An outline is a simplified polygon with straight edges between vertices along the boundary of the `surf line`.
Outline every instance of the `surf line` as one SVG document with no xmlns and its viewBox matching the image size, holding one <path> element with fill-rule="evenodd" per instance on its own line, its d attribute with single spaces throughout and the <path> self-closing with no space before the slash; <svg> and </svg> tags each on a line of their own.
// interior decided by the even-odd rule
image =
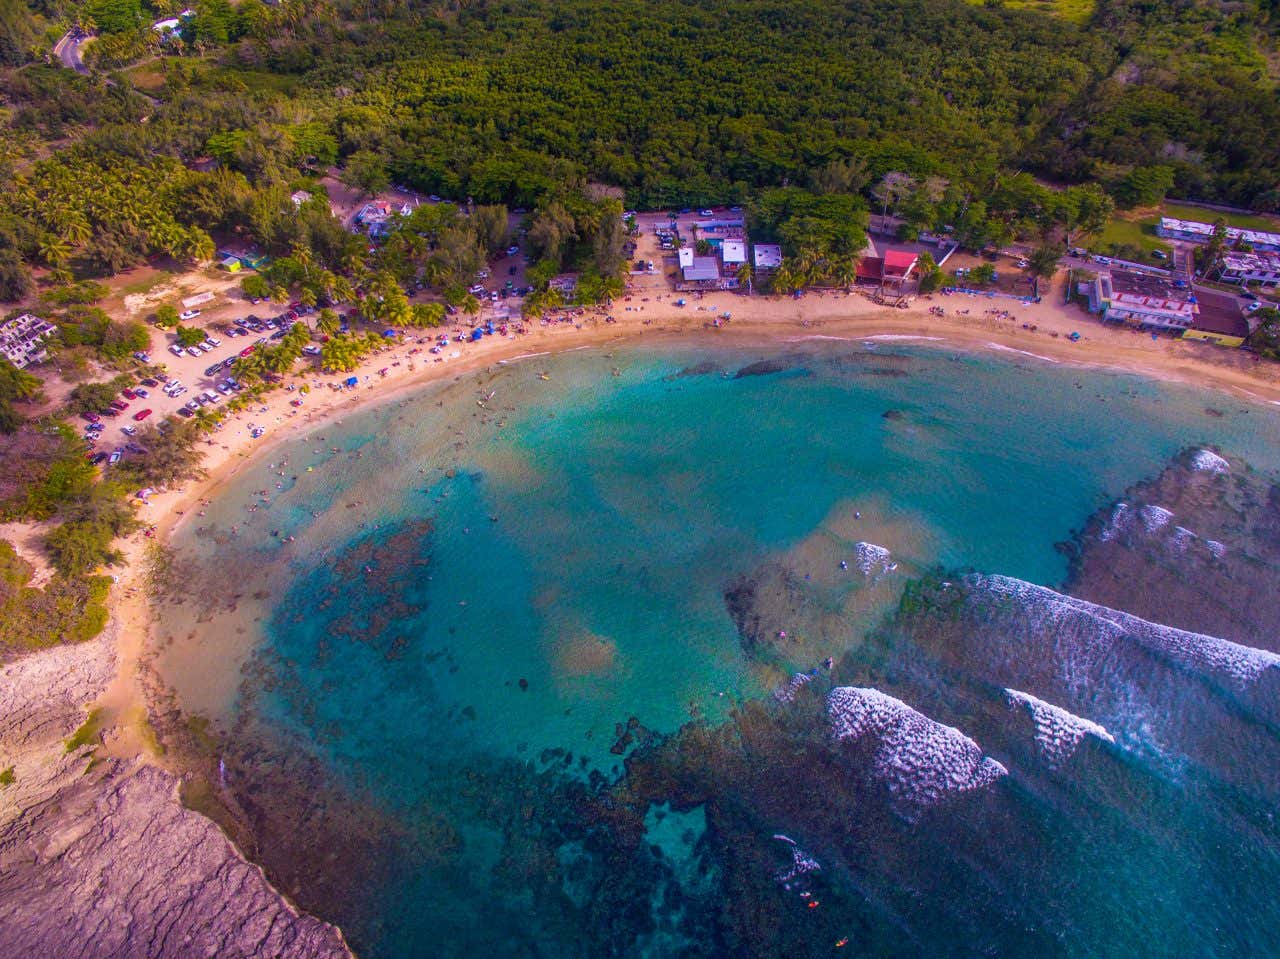
<svg viewBox="0 0 1280 959">
<path fill-rule="evenodd" d="M 1054 364 L 1060 364 L 1059 360 L 1048 357 L 1035 353 L 1015 348 L 992 342 L 988 342 L 985 344 L 989 349 L 1005 352 L 1019 354 L 1037 359 Z"/>
<path fill-rule="evenodd" d="M 519 361 L 528 358 L 532 358 L 546 355 L 550 355 L 550 351 L 544 351 L 526 354 L 522 354 L 508 359 L 498 360 L 499 365 L 505 365 Z"/>
</svg>

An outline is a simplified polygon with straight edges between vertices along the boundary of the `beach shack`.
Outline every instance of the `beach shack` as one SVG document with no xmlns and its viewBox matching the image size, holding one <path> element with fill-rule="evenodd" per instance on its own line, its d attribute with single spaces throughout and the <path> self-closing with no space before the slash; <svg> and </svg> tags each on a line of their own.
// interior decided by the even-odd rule
<svg viewBox="0 0 1280 959">
<path fill-rule="evenodd" d="M 220 264 L 221 268 L 231 273 L 241 272 L 242 266 L 241 260 L 237 257 L 233 256 L 227 256 L 222 259 Z"/>
</svg>

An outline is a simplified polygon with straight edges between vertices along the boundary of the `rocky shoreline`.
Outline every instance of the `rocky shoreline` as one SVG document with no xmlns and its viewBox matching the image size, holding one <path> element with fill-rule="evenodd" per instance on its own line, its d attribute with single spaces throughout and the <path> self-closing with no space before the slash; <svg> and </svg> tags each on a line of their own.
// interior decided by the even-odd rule
<svg viewBox="0 0 1280 959">
<path fill-rule="evenodd" d="M 0 768 L 8 784 L 0 786 L 0 959 L 45 955 L 56 959 L 230 957 L 279 957 L 349 959 L 352 955 L 339 929 L 298 911 L 268 883 L 261 869 L 247 861 L 212 821 L 181 805 L 178 776 L 143 759 L 103 758 L 91 704 L 106 691 L 116 672 L 115 640 L 111 629 L 92 642 L 42 651 L 0 666 Z"/>
</svg>

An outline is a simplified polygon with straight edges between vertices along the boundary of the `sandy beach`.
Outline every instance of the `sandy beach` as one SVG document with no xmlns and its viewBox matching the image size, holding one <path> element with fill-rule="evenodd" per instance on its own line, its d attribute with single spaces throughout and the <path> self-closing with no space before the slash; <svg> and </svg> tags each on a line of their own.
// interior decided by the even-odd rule
<svg viewBox="0 0 1280 959">
<path fill-rule="evenodd" d="M 161 543 L 230 477 L 281 442 L 373 404 L 389 402 L 428 383 L 461 376 L 494 364 L 537 361 L 537 355 L 626 342 L 697 341 L 730 345 L 778 345 L 823 339 L 931 343 L 951 349 L 1003 351 L 1044 362 L 1102 367 L 1206 387 L 1251 400 L 1280 404 L 1280 372 L 1248 353 L 1106 327 L 1076 307 L 1061 305 L 1061 290 L 1055 289 L 1038 304 L 965 295 L 921 297 L 907 309 L 886 308 L 857 293 L 811 293 L 799 299 L 748 297 L 727 293 L 707 294 L 677 308 L 674 294 L 635 289 L 604 315 L 590 311 L 568 320 L 528 322 L 524 335 L 488 336 L 479 341 L 451 343 L 437 359 L 411 338 L 371 358 L 352 374 L 324 375 L 311 371 L 288 378 L 290 383 L 311 388 L 305 395 L 281 388 L 230 418 L 206 440 L 204 477 L 176 489 L 159 491 L 140 507 L 139 515 Z M 147 537 L 139 533 L 123 545 L 127 560 L 117 568 L 113 611 L 119 623 L 118 675 L 99 704 L 119 734 L 108 738 L 110 752 L 123 757 L 143 753 L 146 737 L 139 732 L 146 707 L 137 675 L 147 647 L 150 613 L 145 590 Z M 360 378 L 357 388 L 337 389 L 349 375 Z M 266 430 L 258 440 L 250 436 L 250 423 Z M 732 318 L 718 328 L 713 321 L 725 312 Z M 945 308 L 945 317 L 928 313 L 929 307 Z M 420 335 L 425 341 L 453 327 Z"/>
</svg>

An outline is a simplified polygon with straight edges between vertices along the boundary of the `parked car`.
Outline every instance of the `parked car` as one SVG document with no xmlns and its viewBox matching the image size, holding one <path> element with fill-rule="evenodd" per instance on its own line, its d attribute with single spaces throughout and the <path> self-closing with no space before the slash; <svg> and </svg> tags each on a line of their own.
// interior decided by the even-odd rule
<svg viewBox="0 0 1280 959">
<path fill-rule="evenodd" d="M 133 352 L 133 357 L 141 362 L 146 363 L 150 363 L 150 357 L 148 353 L 141 351 Z"/>
<path fill-rule="evenodd" d="M 90 423 L 96 423 L 100 421 L 100 418 L 98 414 L 90 411 L 85 411 L 80 414 L 81 417 Z"/>
<path fill-rule="evenodd" d="M 108 461 L 110 465 L 114 465 L 118 463 L 122 457 L 123 453 L 122 449 L 115 449 L 109 456 Z"/>
<path fill-rule="evenodd" d="M 710 209 L 703 209 L 699 211 L 699 216 L 714 216 L 714 210 Z"/>
<path fill-rule="evenodd" d="M 1168 254 L 1161 250 L 1152 250 L 1152 256 L 1158 259 L 1168 259 Z"/>
<path fill-rule="evenodd" d="M 196 346 L 191 346 L 193 347 L 188 347 L 186 352 L 193 357 L 199 357 L 202 355 L 202 351 Z"/>
<path fill-rule="evenodd" d="M 149 392 L 143 388 L 139 387 L 134 389 L 134 393 L 136 398 L 142 398 L 144 399 L 149 398 Z"/>
<path fill-rule="evenodd" d="M 175 343 L 168 347 L 169 351 L 176 356 L 182 357 L 185 352 L 184 348 L 180 345 Z"/>
<path fill-rule="evenodd" d="M 149 377 L 144 379 L 140 382 L 145 386 L 150 387 L 155 387 L 159 385 L 158 380 L 154 378 Z"/>
<path fill-rule="evenodd" d="M 519 245 L 513 245 L 508 248 L 506 252 L 508 256 L 512 256 L 517 255 L 520 251 Z"/>
<path fill-rule="evenodd" d="M 90 458 L 90 462 L 94 465 L 99 465 L 108 459 L 108 454 L 105 452 L 97 452 Z"/>
<path fill-rule="evenodd" d="M 176 412 L 185 418 L 189 418 L 194 415 L 192 411 L 184 406 L 184 407 L 179 408 Z"/>
<path fill-rule="evenodd" d="M 133 419 L 140 422 L 148 418 L 153 413 L 152 409 L 148 408 L 139 411 L 133 415 Z"/>
<path fill-rule="evenodd" d="M 130 425 L 126 425 L 121 427 L 121 432 L 126 435 L 131 436 L 136 435 L 137 429 Z"/>
<path fill-rule="evenodd" d="M 1105 265 L 1111 264 L 1112 260 L 1109 257 L 1101 255 L 1094 255 L 1093 258 L 1094 262 Z"/>
<path fill-rule="evenodd" d="M 182 312 L 180 315 L 180 320 L 191 320 L 200 316 L 202 311 L 193 309 Z"/>
<path fill-rule="evenodd" d="M 129 403 L 125 402 L 122 400 L 117 399 L 112 401 L 110 404 L 111 408 L 118 412 L 122 412 L 129 408 Z"/>
<path fill-rule="evenodd" d="M 214 350 L 217 344 L 213 343 L 211 339 L 207 339 L 198 346 L 205 352 L 210 352 Z"/>
</svg>

